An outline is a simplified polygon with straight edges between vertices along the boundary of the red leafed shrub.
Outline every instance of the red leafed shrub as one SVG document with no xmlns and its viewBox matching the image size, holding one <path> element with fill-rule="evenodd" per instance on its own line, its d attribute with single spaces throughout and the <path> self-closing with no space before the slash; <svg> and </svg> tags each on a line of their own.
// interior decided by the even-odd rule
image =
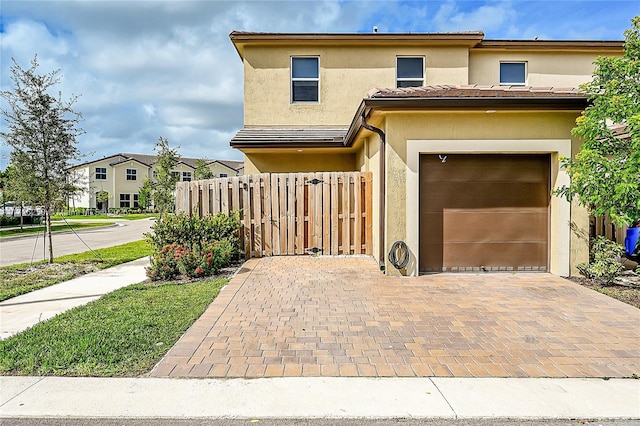
<svg viewBox="0 0 640 426">
<path fill-rule="evenodd" d="M 147 276 L 153 280 L 170 280 L 180 275 L 184 277 L 195 278 L 210 276 L 215 274 L 223 267 L 229 264 L 232 258 L 239 252 L 237 233 L 239 223 L 237 213 L 227 216 L 222 214 L 206 216 L 202 218 L 194 217 L 189 217 L 183 214 L 171 216 L 166 216 L 159 220 L 153 228 L 154 234 L 147 234 L 147 241 L 154 247 L 155 251 L 152 255 L 150 265 L 147 269 Z"/>
</svg>

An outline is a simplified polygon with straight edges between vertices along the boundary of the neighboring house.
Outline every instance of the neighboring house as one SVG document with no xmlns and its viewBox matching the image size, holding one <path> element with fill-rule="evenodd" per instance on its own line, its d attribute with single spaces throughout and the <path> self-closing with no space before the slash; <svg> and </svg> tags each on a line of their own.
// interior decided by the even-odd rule
<svg viewBox="0 0 640 426">
<path fill-rule="evenodd" d="M 233 32 L 229 35 L 244 65 L 244 126 L 230 142 L 245 154 L 245 175 L 264 172 L 369 171 L 373 173 L 374 255 L 389 273 L 398 274 L 386 258 L 393 241 L 405 241 L 411 255 L 405 274 L 447 271 L 546 271 L 565 276 L 588 258 L 588 243 L 570 229 L 588 230 L 588 214 L 581 206 L 551 195 L 551 190 L 568 182 L 568 176 L 559 166 L 560 157 L 576 155 L 582 142 L 571 134 L 576 119 L 587 105 L 587 97 L 575 89 L 592 77 L 594 59 L 600 55 L 622 55 L 622 41 L 485 40 L 482 32 L 415 34 L 294 34 Z"/>
<path fill-rule="evenodd" d="M 75 166 L 72 168 L 81 178 L 83 193 L 68 202 L 73 207 L 95 208 L 99 210 L 106 210 L 110 208 L 139 208 L 138 199 L 139 190 L 146 178 L 154 179 L 157 156 L 151 155 L 120 153 Z M 215 177 L 224 177 L 242 175 L 243 163 L 238 161 L 220 160 L 210 160 L 207 165 Z M 179 181 L 189 181 L 194 180 L 197 159 L 182 157 L 172 172 L 177 175 Z M 100 191 L 107 191 L 109 200 L 102 202 L 95 198 Z"/>
</svg>

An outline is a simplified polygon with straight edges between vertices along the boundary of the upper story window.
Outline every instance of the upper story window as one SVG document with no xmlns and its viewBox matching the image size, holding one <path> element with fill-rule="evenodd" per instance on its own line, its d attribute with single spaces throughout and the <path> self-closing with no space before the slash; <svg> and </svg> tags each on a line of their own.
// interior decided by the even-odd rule
<svg viewBox="0 0 640 426">
<path fill-rule="evenodd" d="M 228 174 L 226 173 L 220 173 L 219 176 L 220 178 L 224 178 L 228 177 Z"/>
<path fill-rule="evenodd" d="M 500 62 L 500 85 L 526 85 L 526 73 L 527 71 L 526 62 Z"/>
<path fill-rule="evenodd" d="M 105 180 L 107 179 L 107 175 L 106 168 L 96 167 L 95 172 L 95 179 L 98 180 Z"/>
<path fill-rule="evenodd" d="M 171 171 L 171 174 L 174 180 L 175 179 L 177 181 L 181 180 L 180 179 L 180 172 L 176 171 Z"/>
<path fill-rule="evenodd" d="M 191 181 L 191 172 L 185 171 L 182 174 L 182 180 L 185 181 Z"/>
<path fill-rule="evenodd" d="M 291 99 L 292 103 L 305 102 L 319 102 L 319 57 L 291 57 Z"/>
<path fill-rule="evenodd" d="M 403 87 L 417 87 L 424 86 L 424 76 L 425 70 L 424 61 L 424 57 L 398 57 L 396 65 L 396 87 L 400 88 Z"/>
<path fill-rule="evenodd" d="M 126 180 L 136 180 L 137 178 L 137 170 L 135 169 L 126 169 Z"/>
</svg>

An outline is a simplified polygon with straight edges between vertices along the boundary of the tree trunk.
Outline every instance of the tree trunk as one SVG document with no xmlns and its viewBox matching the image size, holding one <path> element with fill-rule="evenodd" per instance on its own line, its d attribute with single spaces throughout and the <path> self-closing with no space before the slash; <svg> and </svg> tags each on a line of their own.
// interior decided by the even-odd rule
<svg viewBox="0 0 640 426">
<path fill-rule="evenodd" d="M 53 249 L 52 240 L 51 223 L 51 219 L 50 214 L 48 206 L 45 210 L 46 223 L 47 235 L 49 242 L 49 259 L 48 263 L 53 263 Z"/>
<path fill-rule="evenodd" d="M 23 203 L 20 203 L 20 231 L 23 231 L 24 220 L 23 213 Z"/>
</svg>

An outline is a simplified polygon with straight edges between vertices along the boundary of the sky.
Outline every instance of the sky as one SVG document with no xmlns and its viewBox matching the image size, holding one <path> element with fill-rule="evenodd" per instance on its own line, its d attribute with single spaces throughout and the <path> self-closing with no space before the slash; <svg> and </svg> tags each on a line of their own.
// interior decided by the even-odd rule
<svg viewBox="0 0 640 426">
<path fill-rule="evenodd" d="M 77 139 L 84 162 L 119 153 L 152 154 L 155 143 L 161 135 L 184 157 L 242 160 L 242 153 L 230 147 L 229 141 L 243 125 L 243 82 L 242 63 L 229 38 L 230 31 L 293 32 L 339 32 L 368 33 L 376 25 L 379 33 L 420 32 L 441 32 L 483 30 L 486 39 L 621 40 L 633 16 L 640 15 L 640 2 L 636 0 L 611 0 L 607 1 L 517 0 L 494 1 L 430 0 L 417 1 L 387 0 L 208 1 L 96 0 L 64 1 L 0 0 L 0 90 L 13 90 L 10 68 L 13 59 L 24 69 L 37 53 L 41 73 L 60 70 L 61 82 L 55 88 L 66 99 L 80 95 L 73 109 L 83 115 L 81 126 L 86 133 Z M 10 147 L 1 145 L 0 169 L 6 168 Z"/>
</svg>

